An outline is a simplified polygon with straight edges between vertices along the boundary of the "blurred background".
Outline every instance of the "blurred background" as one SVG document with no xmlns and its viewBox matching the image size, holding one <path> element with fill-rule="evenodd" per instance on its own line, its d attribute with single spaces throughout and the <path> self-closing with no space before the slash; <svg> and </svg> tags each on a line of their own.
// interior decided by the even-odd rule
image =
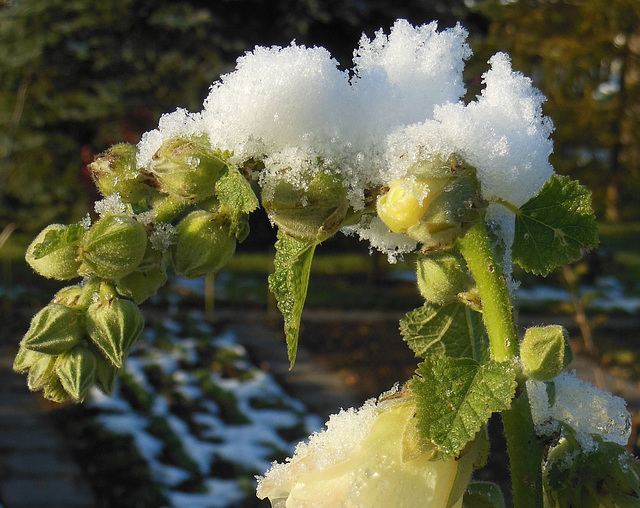
<svg viewBox="0 0 640 508">
<path fill-rule="evenodd" d="M 557 172 L 578 180 L 591 190 L 601 233 L 601 248 L 543 281 L 516 272 L 523 285 L 518 294 L 521 324 L 558 322 L 569 328 L 576 350 L 582 352 L 594 380 L 636 402 L 640 372 L 640 198 L 640 2 L 633 0 L 187 0 L 0 0 L 0 309 L 3 322 L 0 340 L 7 370 L 30 317 L 62 286 L 35 276 L 22 260 L 27 245 L 41 229 L 52 222 L 73 223 L 89 213 L 98 197 L 86 168 L 95 155 L 117 142 L 137 143 L 142 133 L 156 127 L 160 115 L 180 107 L 199 112 L 212 82 L 235 67 L 235 59 L 256 45 L 287 45 L 294 39 L 298 44 L 325 46 L 345 69 L 351 66 L 352 52 L 363 32 L 371 38 L 380 27 L 386 31 L 398 17 L 419 25 L 438 19 L 441 30 L 459 21 L 469 32 L 474 55 L 465 69 L 469 101 L 479 93 L 488 58 L 498 50 L 510 53 L 514 68 L 531 77 L 547 98 L 543 111 L 555 122 L 553 164 Z M 410 377 L 416 362 L 397 331 L 398 318 L 421 303 L 414 284 L 412 258 L 393 266 L 356 240 L 339 235 L 322 246 L 314 263 L 301 340 L 322 367 L 360 401 Z M 176 498 L 157 482 L 157 470 L 131 457 L 108 457 L 109 473 L 88 459 L 114 447 L 113 434 L 96 425 L 97 407 L 49 412 L 50 406 L 39 400 L 37 409 L 66 436 L 76 461 L 80 460 L 95 498 L 86 506 L 258 506 L 251 495 L 252 467 L 225 463 L 208 469 L 190 458 L 178 431 L 155 414 L 152 435 L 165 444 L 164 462 L 191 474 L 175 482 Z M 152 355 L 175 354 L 186 334 L 205 341 L 234 321 L 252 318 L 277 339 L 280 325 L 267 289 L 275 236 L 264 215 L 252 216 L 252 233 L 223 272 L 201 285 L 175 281 L 146 307 L 148 327 L 154 329 Z M 176 370 L 164 371 L 143 362 L 152 387 L 141 388 L 134 375 L 123 376 L 123 397 L 139 416 L 154 407 L 141 392 L 163 394 L 173 415 L 191 415 L 185 421 L 195 429 L 193 413 L 174 381 Z M 238 368 L 238 361 L 252 362 L 260 371 L 269 371 L 261 352 L 229 353 L 230 349 L 209 344 L 199 351 L 207 360 L 190 366 L 222 371 L 227 378 L 242 379 L 251 368 Z M 180 498 L 178 493 L 205 494 L 212 469 L 244 482 L 244 497 L 216 505 L 211 499 Z M 10 503 L 1 485 L 13 471 L 0 453 L 0 501 L 11 507 L 30 505 Z M 291 409 L 299 418 L 287 435 L 291 442 L 309 434 L 300 409 Z M 222 408 L 232 399 L 211 387 L 213 400 Z M 308 396 L 305 405 L 319 414 L 324 410 Z M 172 315 L 180 325 L 164 323 L 157 314 Z M 205 333 L 193 332 L 195 322 L 210 326 Z M 238 423 L 233 409 L 226 410 L 230 425 Z M 270 404 L 286 406 L 279 394 Z M 140 484 L 152 489 L 140 494 Z"/>
</svg>

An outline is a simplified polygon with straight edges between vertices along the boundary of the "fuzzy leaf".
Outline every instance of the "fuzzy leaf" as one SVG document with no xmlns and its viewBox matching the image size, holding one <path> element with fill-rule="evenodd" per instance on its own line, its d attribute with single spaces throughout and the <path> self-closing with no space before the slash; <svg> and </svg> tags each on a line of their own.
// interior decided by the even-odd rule
<svg viewBox="0 0 640 508">
<path fill-rule="evenodd" d="M 418 368 L 410 386 L 416 397 L 418 428 L 422 437 L 432 441 L 439 449 L 439 457 L 456 456 L 465 445 L 474 438 L 483 425 L 487 423 L 492 413 L 509 409 L 516 385 L 516 372 L 511 363 L 501 363 L 490 361 L 483 365 L 471 359 L 456 359 L 445 357 L 428 357 Z"/>
<path fill-rule="evenodd" d="M 516 213 L 515 233 L 512 260 L 530 273 L 546 276 L 557 266 L 561 266 L 580 258 L 582 248 L 588 249 L 598 246 L 598 234 L 595 216 L 591 207 L 590 192 L 583 186 L 567 177 L 554 176 L 544 185 L 539 193 L 522 206 Z"/>
<path fill-rule="evenodd" d="M 227 170 L 216 183 L 215 189 L 216 196 L 222 205 L 229 208 L 235 212 L 245 214 L 252 212 L 259 206 L 259 201 L 249 183 L 237 169 L 227 165 Z"/>
<path fill-rule="evenodd" d="M 39 259 L 60 249 L 69 246 L 77 246 L 85 233 L 85 229 L 80 223 L 58 228 L 50 228 L 46 233 L 42 241 L 33 247 L 32 252 L 34 259 Z"/>
<path fill-rule="evenodd" d="M 456 302 L 443 306 L 436 306 L 426 303 L 421 307 L 410 312 L 400 321 L 400 330 L 404 340 L 414 352 L 417 357 L 425 358 L 430 355 L 460 358 L 472 358 L 482 363 L 488 360 L 488 338 L 482 320 L 482 315 L 461 302 Z"/>
<path fill-rule="evenodd" d="M 276 244 L 275 271 L 269 278 L 269 286 L 276 298 L 280 310 L 284 318 L 284 327 L 287 344 L 288 357 L 292 368 L 294 364 L 297 350 L 301 315 L 306 297 L 311 265 L 316 246 L 315 242 L 297 240 L 279 231 Z"/>
</svg>

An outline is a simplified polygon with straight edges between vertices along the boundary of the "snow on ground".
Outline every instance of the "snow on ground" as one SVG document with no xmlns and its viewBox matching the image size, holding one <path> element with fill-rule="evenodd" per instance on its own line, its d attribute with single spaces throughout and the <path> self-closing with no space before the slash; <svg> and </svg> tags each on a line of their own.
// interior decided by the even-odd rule
<svg viewBox="0 0 640 508">
<path fill-rule="evenodd" d="M 171 507 L 210 508 L 241 506 L 254 497 L 255 475 L 265 473 L 272 461 L 290 455 L 297 441 L 320 429 L 322 424 L 319 418 L 307 414 L 304 406 L 284 393 L 272 377 L 251 364 L 245 350 L 229 332 L 215 334 L 198 313 L 193 312 L 174 319 L 168 318 L 149 323 L 128 359 L 113 396 L 108 397 L 95 389 L 87 405 L 100 411 L 94 420 L 106 430 L 114 434 L 131 436 L 137 452 L 147 463 L 153 479 L 161 488 Z"/>
</svg>

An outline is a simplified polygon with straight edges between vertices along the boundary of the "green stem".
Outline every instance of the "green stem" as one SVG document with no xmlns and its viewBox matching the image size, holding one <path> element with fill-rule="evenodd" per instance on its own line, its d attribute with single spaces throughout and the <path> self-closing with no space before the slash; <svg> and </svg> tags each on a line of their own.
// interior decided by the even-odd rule
<svg viewBox="0 0 640 508">
<path fill-rule="evenodd" d="M 511 301 L 506 282 L 499 264 L 496 259 L 485 228 L 484 223 L 481 219 L 463 237 L 458 240 L 458 246 L 476 282 L 481 295 L 483 318 L 490 342 L 491 359 L 500 362 L 509 360 L 518 354 L 518 342 L 513 320 Z"/>
<path fill-rule="evenodd" d="M 481 298 L 484 323 L 489 337 L 491 358 L 495 361 L 502 362 L 512 360 L 518 355 L 518 340 L 514 324 L 511 301 L 506 281 L 501 268 L 496 258 L 485 228 L 484 221 L 480 220 L 458 241 L 458 246 L 477 284 Z M 541 467 L 542 451 L 537 441 L 531 415 L 529 403 L 523 379 L 519 379 L 519 385 L 511 409 L 502 413 L 502 418 L 510 461 L 514 507 L 520 508 L 538 508 L 543 505 Z"/>
</svg>

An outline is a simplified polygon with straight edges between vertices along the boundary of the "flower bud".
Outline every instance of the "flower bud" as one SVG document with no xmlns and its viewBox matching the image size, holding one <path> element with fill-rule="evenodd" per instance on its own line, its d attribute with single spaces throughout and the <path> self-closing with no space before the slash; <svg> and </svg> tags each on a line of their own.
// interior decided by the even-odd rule
<svg viewBox="0 0 640 508">
<path fill-rule="evenodd" d="M 51 378 L 49 383 L 44 386 L 43 395 L 46 399 L 56 403 L 62 403 L 67 402 L 70 398 L 70 396 L 57 375 Z"/>
<path fill-rule="evenodd" d="M 136 304 L 142 303 L 149 297 L 153 295 L 166 283 L 167 279 L 166 270 L 159 266 L 145 270 L 137 270 L 127 275 L 119 280 L 116 285 L 117 292 L 121 295 L 133 299 Z"/>
<path fill-rule="evenodd" d="M 64 287 L 53 296 L 52 302 L 58 304 L 63 305 L 73 310 L 80 310 L 81 304 L 83 301 L 83 289 L 78 285 Z"/>
<path fill-rule="evenodd" d="M 141 313 L 136 304 L 128 300 L 117 298 L 113 298 L 106 300 L 101 300 L 89 306 L 86 315 L 86 326 L 87 332 L 92 341 L 115 367 L 120 368 L 134 343 L 143 329 L 144 321 Z"/>
<path fill-rule="evenodd" d="M 449 250 L 430 253 L 426 255 L 420 255 L 417 264 L 417 283 L 420 293 L 426 301 L 438 305 L 445 305 L 456 300 L 459 293 L 468 292 L 474 285 L 473 279 L 468 271 L 463 257 L 456 251 Z"/>
<path fill-rule="evenodd" d="M 69 351 L 62 354 L 58 357 L 55 363 L 55 370 L 62 386 L 72 399 L 78 402 L 82 402 L 88 394 L 89 390 L 94 382 L 96 374 L 96 356 L 86 346 L 78 345 Z M 45 397 L 47 393 L 45 390 Z"/>
<path fill-rule="evenodd" d="M 552 326 L 527 328 L 520 346 L 520 356 L 525 376 L 544 381 L 549 380 L 555 377 L 572 361 L 573 357 L 568 338 L 568 333 L 561 325 L 550 325 Z"/>
<path fill-rule="evenodd" d="M 376 208 L 379 217 L 389 228 L 392 232 L 404 234 L 421 243 L 424 251 L 447 249 L 453 245 L 458 237 L 466 231 L 472 221 L 477 220 L 481 203 L 478 181 L 472 168 L 460 163 L 454 155 L 445 162 L 438 159 L 418 163 L 410 169 L 407 177 L 390 183 L 387 191 L 378 197 Z"/>
<path fill-rule="evenodd" d="M 111 280 L 117 279 L 126 275 L 138 267 L 144 256 L 147 244 L 147 235 L 143 226 L 137 220 L 125 215 L 107 215 L 94 224 L 84 237 L 80 245 L 82 264 L 79 271 L 83 275 L 90 275 L 94 274 L 101 278 Z"/>
<path fill-rule="evenodd" d="M 66 226 L 59 224 L 53 224 L 48 226 L 42 231 L 38 235 L 29 246 L 26 252 L 25 258 L 27 262 L 36 272 L 45 277 L 60 280 L 67 280 L 77 277 L 80 264 L 78 260 L 78 245 L 80 241 L 82 229 L 75 226 Z"/>
<path fill-rule="evenodd" d="M 215 192 L 215 184 L 226 169 L 226 162 L 207 146 L 206 140 L 197 138 L 184 138 L 176 137 L 165 141 L 154 155 L 151 165 L 151 171 L 156 177 L 160 184 L 160 189 L 165 193 L 196 201 L 212 196 Z"/>
<path fill-rule="evenodd" d="M 24 373 L 28 372 L 31 366 L 38 360 L 45 356 L 50 356 L 43 353 L 34 352 L 21 346 L 14 360 L 13 366 L 13 370 L 18 373 Z"/>
<path fill-rule="evenodd" d="M 282 179 L 274 178 L 267 181 L 263 189 L 262 198 L 262 203 L 271 221 L 287 234 L 299 240 L 312 241 L 322 241 L 333 235 L 341 228 L 349 210 L 349 203 L 347 197 L 347 190 L 340 177 L 326 171 L 321 171 L 309 183 L 304 189 L 298 187 Z"/>
<path fill-rule="evenodd" d="M 112 395 L 119 370 L 111 362 L 96 355 L 96 374 L 95 383 L 101 391 L 107 395 Z"/>
<path fill-rule="evenodd" d="M 176 227 L 177 239 L 172 248 L 172 255 L 176 273 L 189 278 L 195 278 L 210 273 L 215 273 L 225 265 L 235 252 L 236 240 L 230 229 L 230 221 L 224 216 L 200 210 L 188 214 Z"/>
<path fill-rule="evenodd" d="M 126 203 L 136 203 L 145 197 L 149 192 L 150 188 L 146 183 L 146 177 L 138 170 L 136 162 L 137 149 L 135 145 L 123 143 L 114 146 L 96 157 L 94 161 L 88 167 L 94 182 L 101 194 L 105 197 L 115 193 L 119 194 L 122 201 Z"/>
<path fill-rule="evenodd" d="M 312 435 L 307 444 L 299 443 L 293 458 L 282 464 L 275 464 L 258 482 L 257 494 L 260 499 L 269 498 L 273 506 L 332 508 L 338 506 L 369 507 L 424 506 L 435 508 L 459 507 L 462 503 L 462 493 L 469 481 L 470 471 L 462 478 L 456 478 L 460 466 L 456 459 L 432 460 L 433 448 L 423 443 L 406 443 L 414 439 L 420 439 L 415 429 L 415 403 L 412 396 L 383 399 L 378 404 L 370 400 L 358 411 L 351 410 L 332 416 L 326 425 L 326 431 Z M 452 493 L 453 486 L 459 482 L 463 487 L 459 493 Z"/>
<path fill-rule="evenodd" d="M 53 355 L 43 355 L 30 366 L 28 377 L 28 386 L 31 391 L 37 391 L 44 388 L 48 384 L 55 378 L 54 366 L 57 357 Z"/>
<path fill-rule="evenodd" d="M 21 341 L 21 347 L 41 353 L 52 355 L 58 355 L 74 347 L 82 338 L 83 330 L 77 314 L 66 306 L 53 303 L 46 306 L 33 317 L 29 329 Z"/>
</svg>

